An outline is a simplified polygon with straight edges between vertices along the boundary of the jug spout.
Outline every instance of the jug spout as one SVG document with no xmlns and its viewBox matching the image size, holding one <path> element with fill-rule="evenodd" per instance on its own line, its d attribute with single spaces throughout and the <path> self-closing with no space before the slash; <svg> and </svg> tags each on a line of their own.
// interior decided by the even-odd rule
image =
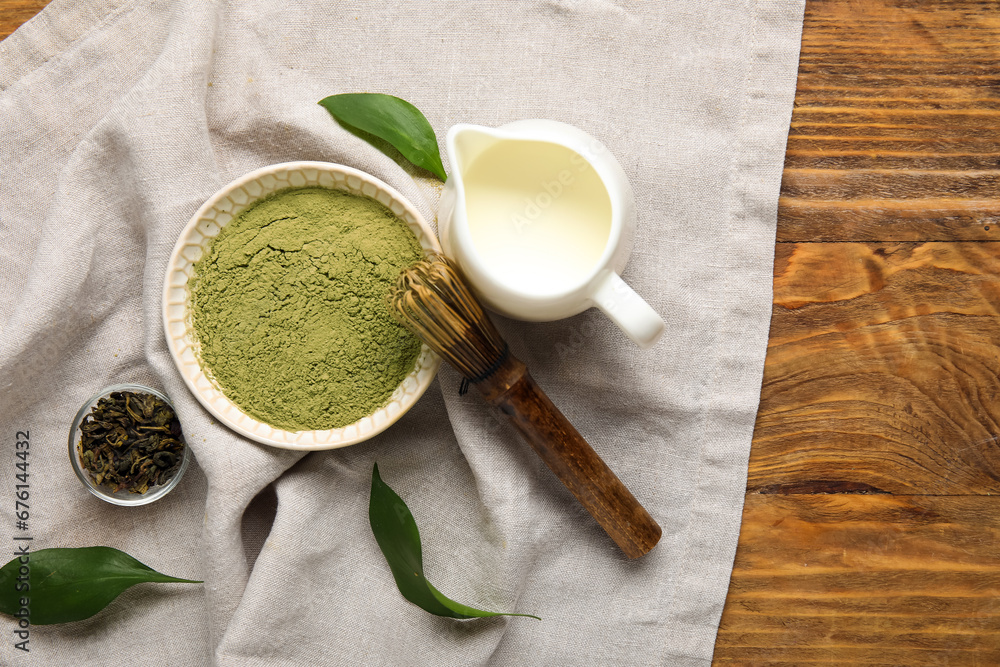
<svg viewBox="0 0 1000 667">
<path fill-rule="evenodd" d="M 486 150 L 497 143 L 499 139 L 490 128 L 467 124 L 458 124 L 449 129 L 446 144 L 449 160 L 454 173 L 460 176 L 465 173 L 470 165 Z"/>
</svg>

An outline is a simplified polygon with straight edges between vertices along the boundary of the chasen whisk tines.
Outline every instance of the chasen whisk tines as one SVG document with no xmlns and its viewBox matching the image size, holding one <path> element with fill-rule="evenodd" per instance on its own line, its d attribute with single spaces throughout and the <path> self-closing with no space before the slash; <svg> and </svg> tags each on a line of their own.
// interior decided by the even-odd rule
<svg viewBox="0 0 1000 667">
<path fill-rule="evenodd" d="M 390 306 L 397 319 L 472 382 L 489 374 L 491 368 L 495 369 L 507 354 L 507 346 L 478 301 L 470 292 L 458 269 L 443 255 L 433 254 L 404 270 L 397 280 L 396 288 L 390 296 Z"/>
</svg>

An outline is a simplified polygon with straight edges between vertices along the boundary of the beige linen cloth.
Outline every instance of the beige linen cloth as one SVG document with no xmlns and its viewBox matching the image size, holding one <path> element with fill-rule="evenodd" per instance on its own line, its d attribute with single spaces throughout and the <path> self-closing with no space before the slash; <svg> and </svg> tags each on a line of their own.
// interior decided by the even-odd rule
<svg viewBox="0 0 1000 667">
<path fill-rule="evenodd" d="M 710 662 L 739 532 L 746 468 L 767 340 L 777 196 L 794 89 L 802 16 L 802 0 L 355 2 L 57 0 L 0 45 L 0 545 L 12 556 L 15 536 L 31 536 L 33 548 L 103 545 L 121 548 L 154 568 L 204 585 L 137 585 L 89 621 L 30 628 L 30 654 L 15 649 L 10 618 L 0 619 L 0 661 L 5 665 L 702 665 Z M 597 311 L 542 325 L 497 318 L 500 328 L 541 385 L 664 528 L 661 543 L 644 558 L 629 562 L 509 426 L 499 423 L 474 393 L 458 396 L 459 376 L 448 368 L 409 414 L 376 439 L 344 449 L 304 455 L 255 444 L 214 421 L 186 389 L 166 349 L 160 314 L 161 287 L 169 254 L 181 229 L 202 202 L 227 182 L 262 165 L 293 160 L 324 160 L 359 167 L 392 184 L 433 222 L 439 190 L 426 175 L 398 163 L 338 126 L 316 102 L 330 94 L 362 91 L 398 94 L 424 111 L 440 138 L 458 121 L 493 126 L 524 118 L 549 118 L 577 125 L 601 140 L 620 160 L 635 190 L 639 220 L 635 248 L 624 277 L 667 321 L 667 333 L 653 349 L 640 351 Z M 78 407 L 100 388 L 123 381 L 165 389 L 175 403 L 197 461 L 173 494 L 146 508 L 119 508 L 95 499 L 76 480 L 67 459 L 67 430 Z M 367 523 L 371 466 L 377 461 L 384 479 L 408 502 L 421 530 L 427 576 L 445 595 L 478 608 L 538 614 L 543 619 L 499 618 L 463 622 L 430 615 L 401 598 Z M 15 435 L 31 432 L 29 529 L 14 528 Z"/>
</svg>

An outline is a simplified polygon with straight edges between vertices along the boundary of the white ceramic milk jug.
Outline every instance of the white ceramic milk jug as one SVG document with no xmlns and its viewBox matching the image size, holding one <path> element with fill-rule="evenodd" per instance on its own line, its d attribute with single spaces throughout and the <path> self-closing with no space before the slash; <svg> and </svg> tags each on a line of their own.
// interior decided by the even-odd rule
<svg viewBox="0 0 1000 667">
<path fill-rule="evenodd" d="M 653 345 L 666 327 L 661 317 L 619 277 L 631 252 L 636 216 L 632 190 L 619 163 L 598 140 L 572 125 L 539 119 L 513 122 L 496 129 L 464 124 L 454 125 L 447 134 L 446 147 L 452 168 L 441 198 L 439 229 L 443 251 L 457 262 L 484 305 L 497 312 L 520 320 L 551 321 L 571 316 L 596 305 L 642 348 Z"/>
</svg>

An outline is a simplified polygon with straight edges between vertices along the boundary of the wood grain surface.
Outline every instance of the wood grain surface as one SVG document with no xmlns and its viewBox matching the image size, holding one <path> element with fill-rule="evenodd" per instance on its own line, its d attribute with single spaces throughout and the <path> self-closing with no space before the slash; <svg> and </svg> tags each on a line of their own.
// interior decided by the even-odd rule
<svg viewBox="0 0 1000 667">
<path fill-rule="evenodd" d="M 1000 319 L 1000 169 L 1000 1 L 807 0 L 797 94 L 789 136 L 779 211 L 772 325 L 739 545 L 713 662 L 720 665 L 1000 665 Z M 42 8 L 45 1 L 0 0 L 0 38 Z"/>
<path fill-rule="evenodd" d="M 0 39 L 7 37 L 22 24 L 32 18 L 48 4 L 50 0 L 0 0 Z"/>
<path fill-rule="evenodd" d="M 715 652 L 716 665 L 1000 665 L 1000 261 L 1000 185 L 1000 2 L 807 0 L 795 109 L 790 129 L 780 203 L 774 273 L 774 305 L 761 400 L 752 448 L 741 536 Z"/>
<path fill-rule="evenodd" d="M 997 665 L 998 595 L 1000 580 L 995 546 L 1000 535 L 1000 515 L 994 498 L 982 496 L 874 495 L 836 493 L 809 495 L 748 494 L 742 532 L 731 588 L 716 648 L 715 664 L 764 665 L 979 665 L 986 667 Z"/>
</svg>

